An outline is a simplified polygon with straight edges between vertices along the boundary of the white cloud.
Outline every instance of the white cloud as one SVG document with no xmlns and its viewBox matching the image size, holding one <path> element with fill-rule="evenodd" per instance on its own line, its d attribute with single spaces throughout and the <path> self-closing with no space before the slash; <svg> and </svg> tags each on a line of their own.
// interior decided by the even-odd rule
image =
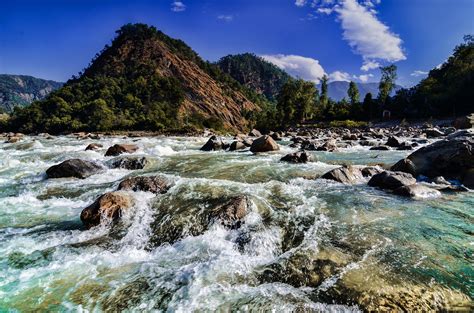
<svg viewBox="0 0 474 313">
<path fill-rule="evenodd" d="M 363 71 L 368 71 L 370 70 L 379 68 L 381 66 L 379 62 L 369 60 L 365 60 L 363 64 L 360 69 Z"/>
<path fill-rule="evenodd" d="M 381 2 L 378 0 L 366 0 L 360 3 L 356 0 L 339 0 L 335 1 L 317 0 L 314 3 L 320 13 L 328 14 L 335 12 L 343 30 L 343 39 L 347 41 L 354 51 L 356 53 L 362 56 L 364 63 L 361 69 L 365 71 L 379 67 L 378 61 L 396 62 L 406 59 L 402 46 L 402 41 L 398 35 L 394 33 L 376 17 L 376 11 L 372 8 Z"/>
<path fill-rule="evenodd" d="M 318 83 L 325 74 L 323 67 L 319 63 L 319 61 L 311 58 L 295 55 L 288 55 L 278 54 L 276 55 L 260 55 L 263 59 L 274 64 L 278 67 L 286 71 L 293 76 Z"/>
<path fill-rule="evenodd" d="M 347 82 L 351 81 L 351 77 L 349 73 L 340 71 L 335 71 L 331 73 L 330 73 L 328 77 L 330 82 L 335 81 L 347 81 Z"/>
<path fill-rule="evenodd" d="M 175 12 L 181 12 L 186 10 L 186 5 L 181 1 L 173 1 L 171 5 L 171 10 Z"/>
<path fill-rule="evenodd" d="M 307 0 L 296 0 L 295 3 L 296 6 L 301 7 L 305 6 L 307 2 Z"/>
<path fill-rule="evenodd" d="M 218 14 L 217 19 L 227 22 L 231 22 L 233 19 L 234 18 L 233 15 L 219 15 Z"/>
<path fill-rule="evenodd" d="M 428 75 L 428 72 L 419 70 L 416 70 L 410 74 L 410 76 L 417 77 Z"/>
<path fill-rule="evenodd" d="M 357 78 L 362 82 L 364 83 L 368 81 L 369 79 L 370 78 L 374 76 L 373 74 L 362 74 L 364 75 L 359 75 Z"/>
</svg>

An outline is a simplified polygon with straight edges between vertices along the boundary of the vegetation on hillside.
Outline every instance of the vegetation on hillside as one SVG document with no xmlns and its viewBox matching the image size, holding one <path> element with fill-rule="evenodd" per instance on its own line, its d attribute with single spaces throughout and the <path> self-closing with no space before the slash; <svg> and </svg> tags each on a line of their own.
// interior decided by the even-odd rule
<svg viewBox="0 0 474 313">
<path fill-rule="evenodd" d="M 162 44 L 180 59 L 190 61 L 195 64 L 217 82 L 225 95 L 232 98 L 239 92 L 264 105 L 266 100 L 244 87 L 214 65 L 204 61 L 189 47 L 183 41 L 171 38 L 155 28 L 144 24 L 127 24 L 118 30 L 115 39 L 100 52 L 96 56 L 87 68 L 67 82 L 62 88 L 52 93 L 43 101 L 36 102 L 27 108 L 16 108 L 9 122 L 9 128 L 25 132 L 47 132 L 56 133 L 68 131 L 147 130 L 174 130 L 189 126 L 211 125 L 220 128 L 224 124 L 215 121 L 216 117 L 206 117 L 194 112 L 184 120 L 179 115 L 179 111 L 189 87 L 171 75 L 163 76 L 157 68 L 166 69 L 170 65 L 163 64 L 156 46 Z M 240 103 L 241 98 L 234 100 Z"/>
<path fill-rule="evenodd" d="M 18 75 L 0 74 L 0 112 L 12 112 L 14 108 L 18 106 L 23 107 L 28 105 L 35 100 L 40 100 L 47 96 L 52 91 L 61 87 L 62 83 L 49 80 L 46 80 L 24 75 Z"/>
<path fill-rule="evenodd" d="M 275 102 L 280 90 L 287 81 L 291 80 L 290 75 L 270 62 L 268 62 L 252 53 L 243 53 L 245 54 L 229 55 L 221 58 L 216 64 L 221 70 L 229 75 L 241 84 L 258 93 L 259 94 L 263 94 L 270 102 Z"/>
</svg>

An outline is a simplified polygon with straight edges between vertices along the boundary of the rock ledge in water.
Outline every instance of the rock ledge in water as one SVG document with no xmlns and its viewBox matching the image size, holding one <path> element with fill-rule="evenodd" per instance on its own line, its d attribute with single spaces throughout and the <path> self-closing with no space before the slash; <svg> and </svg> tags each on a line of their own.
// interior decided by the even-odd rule
<svg viewBox="0 0 474 313">
<path fill-rule="evenodd" d="M 160 194 L 166 193 L 170 186 L 169 182 L 165 179 L 159 176 L 140 176 L 128 178 L 122 181 L 118 186 L 118 190 L 126 190 L 139 191 L 150 192 Z"/>
</svg>

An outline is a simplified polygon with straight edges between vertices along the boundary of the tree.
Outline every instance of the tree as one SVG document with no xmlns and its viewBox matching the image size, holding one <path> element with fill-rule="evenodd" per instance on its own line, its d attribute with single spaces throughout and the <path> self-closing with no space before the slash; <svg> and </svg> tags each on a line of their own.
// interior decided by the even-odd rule
<svg viewBox="0 0 474 313">
<path fill-rule="evenodd" d="M 326 106 L 328 102 L 328 79 L 327 75 L 325 75 L 322 77 L 321 84 L 321 104 L 324 106 Z"/>
<path fill-rule="evenodd" d="M 374 106 L 374 102 L 371 93 L 367 93 L 364 98 L 362 106 L 362 109 L 367 120 L 371 120 L 375 112 L 373 112 Z"/>
<path fill-rule="evenodd" d="M 383 67 L 380 67 L 381 73 L 381 77 L 379 85 L 379 93 L 378 98 L 380 105 L 384 105 L 387 99 L 394 88 L 397 77 L 397 66 L 393 64 L 392 65 Z"/>
<path fill-rule="evenodd" d="M 355 82 L 351 81 L 349 85 L 348 92 L 348 96 L 350 100 L 351 105 L 355 105 L 355 104 L 359 103 L 360 99 L 359 91 L 357 86 Z"/>
<path fill-rule="evenodd" d="M 311 114 L 314 109 L 317 96 L 317 90 L 314 83 L 299 79 L 297 80 L 288 80 L 283 86 L 277 98 L 277 111 L 281 126 L 286 127 L 305 121 Z"/>
</svg>

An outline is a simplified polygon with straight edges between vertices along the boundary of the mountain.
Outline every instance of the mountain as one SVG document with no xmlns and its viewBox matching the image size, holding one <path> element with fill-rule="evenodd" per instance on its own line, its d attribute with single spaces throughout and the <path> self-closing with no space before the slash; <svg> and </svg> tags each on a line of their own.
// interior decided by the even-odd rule
<svg viewBox="0 0 474 313">
<path fill-rule="evenodd" d="M 0 111 L 11 112 L 15 106 L 26 106 L 36 100 L 42 100 L 51 92 L 61 87 L 63 83 L 50 80 L 46 80 L 24 75 L 18 75 L 0 74 Z"/>
<path fill-rule="evenodd" d="M 290 75 L 283 70 L 271 63 L 266 61 L 262 58 L 250 53 L 243 53 L 245 54 L 229 55 L 222 58 L 215 64 L 222 70 L 243 85 L 255 91 L 259 94 L 263 94 L 269 101 L 275 101 L 278 94 L 281 88 L 285 82 L 291 79 Z"/>
<path fill-rule="evenodd" d="M 44 131 L 53 133 L 83 130 L 91 131 L 124 130 L 176 130 L 188 127 L 208 127 L 232 131 L 244 130 L 249 126 L 244 114 L 261 110 L 258 104 L 261 99 L 222 71 L 216 66 L 204 61 L 189 47 L 183 41 L 171 38 L 154 27 L 143 24 L 126 24 L 118 30 L 115 39 L 100 52 L 96 56 L 85 70 L 77 77 L 73 76 L 62 88 L 50 94 L 45 100 L 36 102 L 12 117 L 11 125 L 25 132 Z"/>
<path fill-rule="evenodd" d="M 347 93 L 349 86 L 349 82 L 345 81 L 336 81 L 328 83 L 328 94 L 330 98 L 336 101 L 341 101 L 344 97 L 348 99 Z M 362 101 L 367 93 L 372 93 L 373 98 L 376 98 L 378 94 L 378 83 L 372 82 L 374 83 L 356 83 L 359 90 L 360 96 L 360 100 Z M 402 88 L 401 86 L 397 85 L 391 95 L 393 96 L 396 92 Z"/>
</svg>

